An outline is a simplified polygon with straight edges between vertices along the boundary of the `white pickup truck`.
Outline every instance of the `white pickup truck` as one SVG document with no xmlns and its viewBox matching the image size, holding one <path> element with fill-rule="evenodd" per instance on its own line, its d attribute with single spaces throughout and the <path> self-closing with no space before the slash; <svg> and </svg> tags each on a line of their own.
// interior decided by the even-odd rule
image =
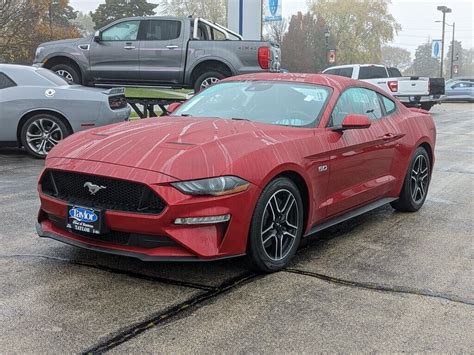
<svg viewBox="0 0 474 355">
<path fill-rule="evenodd" d="M 351 65 L 345 65 L 330 67 L 323 71 L 324 74 L 330 74 L 348 77 L 353 79 L 360 80 L 374 84 L 397 98 L 407 106 L 419 106 L 428 111 L 434 105 L 440 101 L 441 95 L 444 95 L 444 78 L 439 78 L 417 77 L 416 76 L 406 77 L 402 76 L 399 70 L 395 68 L 389 68 L 383 65 L 367 64 L 355 64 Z"/>
</svg>

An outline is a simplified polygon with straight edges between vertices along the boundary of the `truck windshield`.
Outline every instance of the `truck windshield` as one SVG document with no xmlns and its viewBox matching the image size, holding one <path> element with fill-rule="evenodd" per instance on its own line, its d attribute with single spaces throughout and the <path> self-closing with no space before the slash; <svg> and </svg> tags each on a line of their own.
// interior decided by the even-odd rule
<svg viewBox="0 0 474 355">
<path fill-rule="evenodd" d="M 225 119 L 246 120 L 263 123 L 299 127 L 315 127 L 319 122 L 320 118 L 331 92 L 329 87 L 316 85 L 273 81 L 242 81 L 240 82 L 226 82 L 215 85 L 203 91 L 185 103 L 173 113 L 173 116 L 214 117 Z"/>
</svg>

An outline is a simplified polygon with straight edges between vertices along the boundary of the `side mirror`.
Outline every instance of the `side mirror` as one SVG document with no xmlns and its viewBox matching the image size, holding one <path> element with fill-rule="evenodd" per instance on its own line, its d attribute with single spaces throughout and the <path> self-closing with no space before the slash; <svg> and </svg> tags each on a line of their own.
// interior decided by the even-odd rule
<svg viewBox="0 0 474 355">
<path fill-rule="evenodd" d="M 371 122 L 367 115 L 353 114 L 348 114 L 344 119 L 341 126 L 340 127 L 341 130 L 356 129 L 365 129 L 370 127 L 371 126 Z"/>
<path fill-rule="evenodd" d="M 166 110 L 167 110 L 167 114 L 170 114 L 177 110 L 182 104 L 182 102 L 172 102 L 174 103 L 169 104 Z"/>
<path fill-rule="evenodd" d="M 101 33 L 98 29 L 94 34 L 94 41 L 98 43 L 101 41 Z"/>
</svg>

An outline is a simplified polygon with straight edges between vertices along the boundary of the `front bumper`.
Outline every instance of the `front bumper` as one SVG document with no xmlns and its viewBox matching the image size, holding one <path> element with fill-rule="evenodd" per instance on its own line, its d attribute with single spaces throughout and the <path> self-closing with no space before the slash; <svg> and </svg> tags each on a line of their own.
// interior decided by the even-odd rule
<svg viewBox="0 0 474 355">
<path fill-rule="evenodd" d="M 167 206 L 159 215 L 126 212 L 111 210 L 105 210 L 105 224 L 112 232 L 130 235 L 130 239 L 141 237 L 151 240 L 155 238 L 165 238 L 172 242 L 162 246 L 146 246 L 128 241 L 119 243 L 101 236 L 87 237 L 73 232 L 64 227 L 67 216 L 67 207 L 69 203 L 41 193 L 41 185 L 39 186 L 41 206 L 38 218 L 37 232 L 39 236 L 52 238 L 79 247 L 107 253 L 134 257 L 144 260 L 211 260 L 231 257 L 245 254 L 249 227 L 256 201 L 260 193 L 259 188 L 251 184 L 248 190 L 232 195 L 217 197 L 191 196 L 182 194 L 168 183 L 176 180 L 164 175 L 138 169 L 102 163 L 64 159 L 55 159 L 54 163 L 48 162 L 48 169 L 55 165 L 62 170 L 86 173 L 91 171 L 96 175 L 144 183 L 163 199 Z M 176 218 L 227 215 L 232 216 L 228 222 L 205 225 L 178 225 L 174 223 Z M 114 172 L 112 177 L 110 171 Z"/>
</svg>

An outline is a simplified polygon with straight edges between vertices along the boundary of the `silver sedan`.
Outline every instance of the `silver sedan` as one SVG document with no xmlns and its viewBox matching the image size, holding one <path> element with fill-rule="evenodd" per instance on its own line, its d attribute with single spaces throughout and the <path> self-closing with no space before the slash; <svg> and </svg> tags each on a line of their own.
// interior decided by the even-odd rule
<svg viewBox="0 0 474 355">
<path fill-rule="evenodd" d="M 43 159 L 58 142 L 74 132 L 127 120 L 130 114 L 130 109 L 126 102 L 123 88 L 104 89 L 83 87 L 78 85 L 70 85 L 62 78 L 47 69 L 16 65 L 0 64 L 0 145 L 23 146 L 32 156 Z"/>
</svg>

